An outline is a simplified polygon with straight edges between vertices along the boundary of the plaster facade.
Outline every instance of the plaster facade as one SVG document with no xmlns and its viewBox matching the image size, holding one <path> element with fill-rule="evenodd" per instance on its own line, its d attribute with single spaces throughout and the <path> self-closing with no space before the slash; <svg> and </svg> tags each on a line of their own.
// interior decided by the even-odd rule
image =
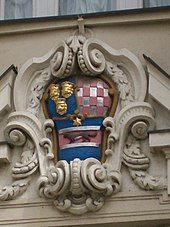
<svg viewBox="0 0 170 227">
<path fill-rule="evenodd" d="M 170 90 L 169 69 L 169 9 L 156 9 L 143 11 L 137 10 L 125 14 L 118 13 L 101 16 L 87 16 L 83 19 L 74 18 L 46 19 L 28 21 L 4 22 L 0 25 L 0 55 L 1 67 L 0 88 L 0 169 L 1 173 L 0 184 L 0 225 L 25 226 L 147 226 L 170 226 L 170 129 L 169 100 Z M 108 146 L 106 150 L 106 161 L 102 163 L 90 159 L 85 162 L 75 161 L 83 174 L 78 175 L 79 182 L 83 182 L 82 191 L 86 191 L 92 201 L 91 205 L 82 203 L 77 204 L 67 193 L 84 195 L 74 188 L 74 178 L 67 182 L 67 180 L 72 174 L 72 167 L 62 163 L 56 165 L 53 173 L 51 166 L 53 162 L 51 137 L 42 128 L 52 128 L 52 121 L 46 121 L 41 106 L 41 101 L 45 86 L 50 84 L 51 78 L 63 78 L 77 72 L 77 66 L 84 75 L 90 75 L 94 77 L 103 73 L 112 78 L 119 92 L 119 102 L 117 111 L 114 117 L 105 118 L 103 123 L 110 133 L 108 137 Z M 68 197 L 72 204 L 67 207 L 56 202 L 60 195 Z M 61 181 L 53 180 L 55 171 L 65 171 L 64 177 L 59 176 Z M 68 65 L 67 50 L 73 57 L 68 71 Z M 41 91 L 32 92 L 37 85 L 42 85 Z M 100 203 L 101 199 L 93 200 L 96 195 L 105 202 Z M 152 59 L 159 63 L 158 66 Z M 101 171 L 96 175 L 97 170 Z"/>
</svg>

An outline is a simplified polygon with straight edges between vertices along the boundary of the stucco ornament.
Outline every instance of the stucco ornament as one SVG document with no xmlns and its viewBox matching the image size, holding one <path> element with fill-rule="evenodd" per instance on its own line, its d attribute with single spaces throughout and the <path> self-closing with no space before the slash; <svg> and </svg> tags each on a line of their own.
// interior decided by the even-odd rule
<svg viewBox="0 0 170 227">
<path fill-rule="evenodd" d="M 70 37 L 54 48 L 42 58 L 34 58 L 26 62 L 20 70 L 14 85 L 14 99 L 15 111 L 10 114 L 5 130 L 5 136 L 8 142 L 16 146 L 21 146 L 23 150 L 20 163 L 16 163 L 12 170 L 13 176 L 16 180 L 12 186 L 0 190 L 0 200 L 12 199 L 24 192 L 27 187 L 32 175 L 38 170 L 40 174 L 36 188 L 40 196 L 53 199 L 55 206 L 62 211 L 67 211 L 79 215 L 89 211 L 96 211 L 103 206 L 105 198 L 121 191 L 122 176 L 121 172 L 122 162 L 126 165 L 134 182 L 141 188 L 147 190 L 165 189 L 166 185 L 165 181 L 149 175 L 147 171 L 150 161 L 141 146 L 141 142 L 148 140 L 148 131 L 154 128 L 154 114 L 151 106 L 145 100 L 147 86 L 145 72 L 140 62 L 132 53 L 125 49 L 115 50 L 100 40 L 79 35 Z M 75 93 L 78 97 L 78 106 L 70 113 L 70 109 L 74 104 L 73 100 Z M 88 103 L 80 104 L 80 100 L 84 97 L 81 92 L 87 93 Z M 101 102 L 92 101 L 91 97 L 112 103 L 100 106 Z M 87 82 L 90 87 L 89 94 L 84 87 Z M 89 117 L 86 111 L 94 113 L 94 118 Z M 96 153 L 88 154 L 90 149 L 94 149 Z M 96 139 L 102 132 L 104 137 Z M 101 121 L 101 125 L 95 122 L 96 120 Z M 56 147 L 56 137 L 59 141 Z M 87 124 L 88 120 L 93 122 Z M 72 130 L 70 135 L 68 130 Z"/>
</svg>

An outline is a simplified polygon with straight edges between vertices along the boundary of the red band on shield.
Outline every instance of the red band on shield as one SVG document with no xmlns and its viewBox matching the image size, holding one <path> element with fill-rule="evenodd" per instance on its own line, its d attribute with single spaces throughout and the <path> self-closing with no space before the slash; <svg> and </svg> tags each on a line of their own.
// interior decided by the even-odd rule
<svg viewBox="0 0 170 227">
<path fill-rule="evenodd" d="M 59 135 L 59 147 L 62 147 L 63 145 L 77 143 L 85 143 L 89 142 L 99 144 L 101 140 L 102 132 L 100 131 L 91 130 L 85 131 L 84 130 L 82 131 L 67 132 L 60 134 Z"/>
</svg>

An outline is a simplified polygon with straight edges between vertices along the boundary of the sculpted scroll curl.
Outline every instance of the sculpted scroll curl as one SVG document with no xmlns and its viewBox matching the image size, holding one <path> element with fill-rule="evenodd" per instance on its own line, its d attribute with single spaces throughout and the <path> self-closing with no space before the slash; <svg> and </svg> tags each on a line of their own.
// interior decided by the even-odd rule
<svg viewBox="0 0 170 227">
<path fill-rule="evenodd" d="M 63 42 L 61 46 L 58 49 L 54 55 L 50 62 L 50 66 L 52 75 L 59 78 L 60 77 L 68 77 L 72 72 L 74 67 L 75 59 L 75 55 L 71 50 L 68 45 L 64 42 Z"/>
</svg>

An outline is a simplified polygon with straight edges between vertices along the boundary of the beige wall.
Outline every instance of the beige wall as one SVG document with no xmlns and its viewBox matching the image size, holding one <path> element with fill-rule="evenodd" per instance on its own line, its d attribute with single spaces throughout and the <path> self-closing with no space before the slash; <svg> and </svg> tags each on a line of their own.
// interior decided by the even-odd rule
<svg viewBox="0 0 170 227">
<path fill-rule="evenodd" d="M 92 29 L 94 37 L 96 37 L 104 41 L 116 49 L 126 48 L 133 52 L 144 64 L 143 54 L 147 55 L 157 62 L 165 71 L 169 72 L 170 70 L 169 60 L 170 56 L 170 47 L 169 43 L 170 35 L 170 10 L 157 10 L 138 13 L 118 14 L 98 17 L 92 16 L 85 19 L 85 26 Z M 0 73 L 1 73 L 12 64 L 16 65 L 19 69 L 25 61 L 35 56 L 42 56 L 52 48 L 56 44 L 74 32 L 77 26 L 77 19 L 45 19 L 42 21 L 33 21 L 8 23 L 0 23 Z"/>
</svg>

